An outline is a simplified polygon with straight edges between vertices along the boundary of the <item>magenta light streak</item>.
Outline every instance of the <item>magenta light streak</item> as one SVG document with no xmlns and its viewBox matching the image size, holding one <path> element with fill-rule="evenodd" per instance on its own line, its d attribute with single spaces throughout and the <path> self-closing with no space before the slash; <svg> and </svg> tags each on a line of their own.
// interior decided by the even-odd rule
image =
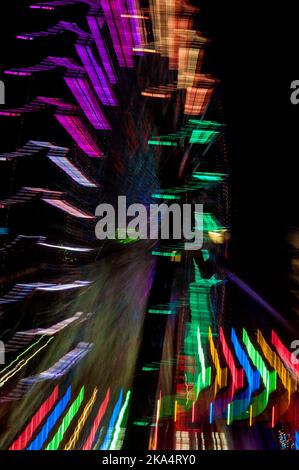
<svg viewBox="0 0 299 470">
<path fill-rule="evenodd" d="M 55 116 L 58 121 L 65 129 L 71 136 L 77 144 L 83 151 L 87 155 L 91 157 L 102 157 L 103 155 L 102 151 L 99 148 L 88 132 L 84 125 L 78 117 L 74 116 L 65 115 L 59 114 L 55 114 Z"/>
<path fill-rule="evenodd" d="M 115 16 L 110 4 L 109 0 L 102 0 L 101 2 L 105 17 L 106 21 L 108 25 L 115 51 L 120 67 L 133 67 L 132 53 L 131 51 L 131 55 L 127 55 L 123 49 L 122 44 L 122 39 L 120 29 L 121 25 Z M 122 13 L 120 10 L 119 15 Z M 121 20 L 121 17 L 118 18 Z"/>
<path fill-rule="evenodd" d="M 10 70 L 12 71 L 8 70 L 6 70 L 5 69 L 4 74 L 10 75 L 25 76 L 31 76 L 31 73 L 27 72 L 21 72 Z"/>
<path fill-rule="evenodd" d="M 54 7 L 47 6 L 35 5 L 30 5 L 30 8 L 33 9 L 51 10 L 54 10 Z"/>
<path fill-rule="evenodd" d="M 16 37 L 17 39 L 28 40 L 33 40 L 33 37 L 29 36 L 21 35 L 17 35 Z"/>
<path fill-rule="evenodd" d="M 17 117 L 21 116 L 21 113 L 18 113 L 6 111 L 0 111 L 0 115 L 5 116 L 13 117 Z"/>
<path fill-rule="evenodd" d="M 141 19 L 139 18 L 134 18 L 130 18 L 132 32 L 134 41 L 134 45 L 136 48 L 140 48 L 143 43 L 146 43 L 143 39 L 143 29 L 141 23 Z M 136 4 L 136 0 L 127 0 L 128 10 L 129 14 L 132 15 L 140 15 L 140 13 L 137 8 Z"/>
<path fill-rule="evenodd" d="M 111 2 L 111 6 L 117 26 L 120 38 L 121 44 L 122 49 L 124 53 L 128 67 L 133 67 L 134 64 L 133 59 L 133 47 L 132 36 L 130 27 L 130 23 L 127 18 L 124 18 L 120 15 L 126 11 L 125 3 L 124 0 L 116 0 Z"/>
<path fill-rule="evenodd" d="M 78 54 L 80 57 L 87 73 L 99 98 L 104 105 L 117 106 L 117 101 L 113 91 L 101 67 L 96 61 L 92 52 L 89 46 L 85 46 L 80 44 L 76 44 L 75 46 Z"/>
<path fill-rule="evenodd" d="M 65 77 L 65 81 L 81 107 L 84 113 L 88 119 L 95 129 L 107 130 L 111 129 L 104 115 L 97 102 L 97 99 L 92 90 L 87 80 L 80 78 L 73 78 Z"/>
<path fill-rule="evenodd" d="M 91 16 L 88 16 L 87 19 L 91 32 L 99 52 L 102 61 L 108 77 L 111 83 L 113 84 L 117 83 L 116 75 L 113 68 L 112 62 L 110 58 L 107 50 L 102 36 L 101 29 L 100 18 L 95 17 Z"/>
</svg>

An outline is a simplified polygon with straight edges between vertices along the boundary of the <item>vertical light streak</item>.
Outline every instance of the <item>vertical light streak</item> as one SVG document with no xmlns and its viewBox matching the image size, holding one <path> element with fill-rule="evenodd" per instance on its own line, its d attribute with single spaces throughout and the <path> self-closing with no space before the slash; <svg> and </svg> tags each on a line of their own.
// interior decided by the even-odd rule
<svg viewBox="0 0 299 470">
<path fill-rule="evenodd" d="M 154 441 L 153 450 L 157 450 L 158 440 L 158 431 L 160 414 L 161 400 L 161 390 L 160 393 L 158 401 L 157 399 L 156 415 L 155 428 Z"/>
<path fill-rule="evenodd" d="M 213 411 L 214 405 L 212 401 L 210 404 L 209 422 L 209 424 L 212 424 L 213 423 L 213 419 L 214 409 Z"/>
<path fill-rule="evenodd" d="M 178 421 L 177 420 L 177 410 L 178 404 L 177 400 L 175 400 L 174 413 L 174 422 Z"/>
</svg>

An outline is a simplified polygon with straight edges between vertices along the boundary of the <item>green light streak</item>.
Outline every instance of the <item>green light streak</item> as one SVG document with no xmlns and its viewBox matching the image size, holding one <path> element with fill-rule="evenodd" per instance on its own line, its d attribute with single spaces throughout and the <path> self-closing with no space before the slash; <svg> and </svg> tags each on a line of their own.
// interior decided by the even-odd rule
<svg viewBox="0 0 299 470">
<path fill-rule="evenodd" d="M 179 253 L 176 251 L 170 252 L 166 252 L 152 251 L 152 253 L 150 254 L 157 256 L 174 257 L 178 255 Z"/>
<path fill-rule="evenodd" d="M 171 310 L 154 309 L 150 309 L 149 308 L 148 313 L 153 314 L 161 314 L 168 315 L 175 314 L 175 312 Z"/>
<path fill-rule="evenodd" d="M 188 121 L 190 124 L 198 126 L 202 128 L 218 128 L 222 127 L 222 124 L 215 121 L 204 120 L 190 119 Z"/>
<path fill-rule="evenodd" d="M 192 177 L 198 180 L 205 182 L 219 182 L 223 181 L 224 174 L 211 173 L 199 172 L 194 172 L 192 175 Z"/>
<path fill-rule="evenodd" d="M 84 398 L 84 385 L 80 391 L 77 397 L 73 402 L 69 409 L 56 433 L 53 438 L 48 445 L 45 450 L 57 450 L 60 444 L 63 439 L 64 435 L 71 423 L 71 422 L 78 411 L 82 402 Z"/>
<path fill-rule="evenodd" d="M 190 143 L 201 144 L 206 144 L 210 142 L 215 138 L 218 133 L 217 131 L 194 130 L 193 130 L 189 141 Z"/>
<path fill-rule="evenodd" d="M 168 200 L 181 199 L 181 197 L 179 196 L 168 194 L 161 194 L 155 193 L 154 195 L 153 193 L 151 197 L 157 199 L 164 199 Z"/>
<path fill-rule="evenodd" d="M 167 146 L 173 146 L 177 147 L 178 146 L 178 142 L 164 141 L 148 140 L 148 144 L 150 145 Z"/>
</svg>

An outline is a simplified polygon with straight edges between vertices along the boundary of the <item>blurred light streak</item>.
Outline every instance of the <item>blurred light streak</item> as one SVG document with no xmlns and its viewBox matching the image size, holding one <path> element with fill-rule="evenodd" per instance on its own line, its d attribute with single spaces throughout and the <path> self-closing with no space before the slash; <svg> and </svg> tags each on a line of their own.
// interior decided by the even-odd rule
<svg viewBox="0 0 299 470">
<path fill-rule="evenodd" d="M 297 389 L 297 382 L 288 371 L 279 357 L 270 347 L 267 343 L 259 329 L 257 332 L 257 341 L 265 357 L 270 365 L 276 370 L 279 377 L 283 385 L 288 392 L 289 400 L 291 396 Z"/>
<path fill-rule="evenodd" d="M 78 117 L 74 116 L 65 115 L 59 114 L 55 114 L 55 117 L 60 124 L 61 124 L 74 140 L 81 149 L 87 155 L 91 157 L 102 157 L 103 154 L 87 130 L 82 122 Z"/>
<path fill-rule="evenodd" d="M 292 358 L 293 353 L 292 353 L 287 349 L 279 338 L 277 334 L 274 330 L 272 330 L 271 335 L 271 339 L 272 343 L 275 347 L 283 361 L 296 377 L 298 380 L 299 378 L 299 365 L 293 363 Z"/>
<path fill-rule="evenodd" d="M 125 401 L 122 407 L 116 423 L 113 437 L 109 450 L 118 450 L 121 448 L 120 435 L 121 431 L 121 427 L 126 411 L 128 407 L 131 393 L 130 389 L 126 395 Z"/>
<path fill-rule="evenodd" d="M 158 444 L 158 437 L 159 423 L 161 408 L 161 404 L 162 396 L 161 391 L 160 389 L 159 397 L 157 400 L 156 411 L 155 428 L 154 435 L 154 439 L 153 441 L 151 450 L 157 450 Z"/>
<path fill-rule="evenodd" d="M 73 179 L 72 180 L 83 186 L 88 187 L 96 187 L 98 186 L 94 183 L 83 174 L 68 158 L 64 157 L 56 157 L 48 156 L 49 160 L 51 161 L 69 176 Z"/>
<path fill-rule="evenodd" d="M 211 327 L 209 327 L 209 339 L 211 355 L 213 360 L 216 371 L 216 374 L 214 386 L 214 398 L 215 398 L 219 390 L 226 387 L 227 385 L 227 368 L 221 368 L 218 352 L 217 351 L 213 340 Z"/>
<path fill-rule="evenodd" d="M 91 450 L 94 441 L 100 424 L 105 413 L 110 399 L 110 390 L 109 388 L 104 399 L 99 408 L 98 412 L 94 421 L 91 427 L 91 429 L 87 439 L 84 444 L 82 448 L 82 450 Z"/>
<path fill-rule="evenodd" d="M 220 328 L 220 341 L 222 348 L 223 354 L 231 374 L 231 385 L 229 388 L 228 401 L 232 401 L 235 394 L 238 390 L 243 388 L 244 382 L 244 373 L 243 369 L 237 369 L 232 352 L 230 350 L 227 344 L 224 333 L 222 328 Z"/>
<path fill-rule="evenodd" d="M 60 444 L 63 439 L 65 434 L 73 419 L 77 413 L 84 399 L 84 387 L 83 385 L 80 391 L 76 398 L 71 405 L 56 433 L 51 441 L 50 441 L 45 450 L 58 450 Z"/>
<path fill-rule="evenodd" d="M 65 77 L 64 80 L 76 99 L 85 115 L 93 127 L 98 130 L 109 130 L 110 127 L 106 118 L 98 103 L 95 95 L 87 80 L 81 78 Z"/>
<path fill-rule="evenodd" d="M 14 369 L 8 372 L 3 376 L 1 376 L 0 381 L 0 389 L 9 380 L 16 374 L 25 367 L 28 363 L 30 361 L 42 350 L 47 347 L 50 342 L 55 338 L 51 337 L 50 337 L 47 342 L 34 352 L 32 355 L 25 359 L 23 359 L 18 363 Z M 31 348 L 28 348 L 28 350 L 24 352 L 26 352 Z M 8 366 L 9 367 L 10 367 L 12 363 Z M 38 342 L 34 344 L 34 345 L 38 343 Z M 3 369 L 6 370 L 7 368 Z M 14 362 L 17 360 L 13 361 Z"/>
<path fill-rule="evenodd" d="M 101 18 L 94 16 L 89 16 L 88 14 L 87 18 L 88 24 L 97 47 L 100 56 L 106 72 L 111 83 L 113 84 L 117 83 L 117 80 L 112 61 L 107 48 L 101 31 L 103 24 L 103 22 Z"/>
<path fill-rule="evenodd" d="M 96 218 L 92 215 L 74 206 L 68 202 L 63 200 L 54 199 L 42 198 L 43 201 L 67 213 L 68 214 L 78 218 L 87 219 L 93 219 Z"/>
<path fill-rule="evenodd" d="M 247 331 L 243 327 L 243 341 L 246 347 L 249 356 L 255 366 L 258 370 L 262 378 L 262 380 L 267 391 L 267 396 L 269 396 L 272 392 L 276 390 L 277 382 L 277 371 L 269 371 L 266 366 L 266 365 L 261 356 L 255 348 L 249 338 Z"/>
<path fill-rule="evenodd" d="M 112 106 L 117 106 L 117 101 L 114 92 L 106 76 L 101 67 L 97 62 L 90 47 L 82 44 L 75 44 L 76 50 L 82 62 L 91 82 L 93 85 L 94 89 L 103 105 Z M 92 98 L 90 102 L 92 106 Z"/>
<path fill-rule="evenodd" d="M 65 446 L 63 450 L 71 450 L 75 448 L 76 443 L 77 443 L 80 436 L 80 432 L 81 432 L 83 427 L 86 422 L 88 417 L 90 414 L 96 399 L 98 391 L 97 387 L 96 386 L 89 400 L 86 404 L 84 409 L 83 412 L 80 417 L 73 433 L 71 437 Z"/>
<path fill-rule="evenodd" d="M 50 412 L 58 398 L 58 384 L 49 397 L 40 407 L 36 414 L 32 417 L 30 421 L 24 430 L 14 442 L 13 442 L 9 448 L 9 450 L 23 450 L 31 439 L 36 430 L 47 415 Z"/>
<path fill-rule="evenodd" d="M 60 400 L 57 404 L 39 433 L 26 450 L 40 450 L 47 439 L 50 433 L 63 413 L 69 402 L 71 397 L 71 386 L 69 386 L 64 396 Z"/>
<path fill-rule="evenodd" d="M 108 450 L 110 445 L 111 440 L 113 436 L 113 429 L 117 420 L 118 415 L 119 415 L 123 399 L 123 390 L 121 390 L 118 400 L 113 410 L 112 415 L 108 424 L 108 428 L 103 442 L 101 446 L 100 445 L 100 450 Z"/>
</svg>

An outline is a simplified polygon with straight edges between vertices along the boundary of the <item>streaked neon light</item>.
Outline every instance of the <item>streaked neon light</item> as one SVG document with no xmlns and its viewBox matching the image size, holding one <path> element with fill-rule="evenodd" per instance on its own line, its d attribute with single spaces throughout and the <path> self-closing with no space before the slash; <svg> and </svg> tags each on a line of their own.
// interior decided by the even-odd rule
<svg viewBox="0 0 299 470">
<path fill-rule="evenodd" d="M 74 140 L 81 149 L 87 155 L 91 157 L 102 157 L 103 154 L 87 130 L 82 122 L 78 117 L 69 115 L 55 114 L 55 117 L 60 124 L 61 124 Z"/>
<path fill-rule="evenodd" d="M 82 44 L 76 44 L 75 46 L 78 54 L 98 96 L 103 105 L 117 106 L 117 101 L 114 92 L 101 67 L 97 62 L 90 47 Z"/>
<path fill-rule="evenodd" d="M 84 398 L 84 387 L 83 385 L 78 395 L 70 407 L 56 433 L 53 438 L 49 443 L 45 450 L 57 450 L 64 436 L 64 435 L 78 411 Z"/>
<path fill-rule="evenodd" d="M 91 428 L 91 430 L 87 439 L 85 443 L 82 448 L 82 450 L 91 450 L 94 441 L 99 427 L 103 417 L 106 411 L 110 398 L 110 388 L 109 388 L 103 401 L 99 408 L 98 412 Z"/>
<path fill-rule="evenodd" d="M 157 199 L 173 200 L 177 199 L 179 200 L 182 198 L 179 196 L 167 194 L 161 194 L 155 193 L 154 195 L 153 193 L 151 197 Z"/>
<path fill-rule="evenodd" d="M 26 450 L 40 450 L 47 439 L 50 433 L 59 419 L 63 413 L 69 402 L 71 397 L 71 386 L 69 386 L 64 396 L 60 400 L 57 404 L 53 411 L 48 418 L 46 422 L 37 436 Z"/>
<path fill-rule="evenodd" d="M 119 448 L 119 447 L 118 443 L 121 430 L 121 426 L 127 409 L 128 408 L 131 392 L 132 391 L 128 390 L 126 396 L 125 401 L 122 407 L 116 423 L 113 437 L 112 442 L 109 448 L 109 450 L 115 450 Z"/>
<path fill-rule="evenodd" d="M 227 368 L 222 368 L 220 364 L 220 361 L 218 353 L 213 340 L 211 327 L 209 327 L 209 339 L 211 355 L 213 360 L 216 371 L 216 374 L 214 386 L 214 396 L 215 398 L 219 390 L 227 386 Z"/>
<path fill-rule="evenodd" d="M 157 450 L 158 442 L 158 432 L 160 415 L 161 407 L 161 401 L 162 399 L 161 390 L 159 394 L 159 398 L 157 401 L 156 411 L 155 428 L 154 436 L 153 449 L 151 450 Z"/>
<path fill-rule="evenodd" d="M 105 436 L 104 440 L 101 446 L 100 445 L 100 450 L 108 450 L 109 448 L 110 443 L 113 436 L 113 429 L 117 420 L 118 415 L 119 415 L 123 399 L 123 390 L 121 390 L 118 400 L 113 410 L 112 415 L 109 421 L 108 426 L 107 432 Z"/>
<path fill-rule="evenodd" d="M 50 342 L 54 339 L 54 337 L 50 337 L 47 342 L 38 349 L 30 356 L 25 360 L 21 360 L 19 364 L 17 364 L 15 368 L 11 371 L 10 371 L 2 377 L 1 376 L 0 383 L 0 388 L 12 377 L 27 365 L 29 361 L 30 361 L 42 350 L 47 347 Z"/>
<path fill-rule="evenodd" d="M 175 400 L 174 413 L 174 422 L 178 421 L 177 420 L 177 418 L 178 404 L 177 400 Z"/>
<path fill-rule="evenodd" d="M 267 391 L 267 396 L 271 394 L 276 388 L 277 380 L 277 371 L 269 371 L 266 366 L 266 365 L 261 356 L 258 352 L 254 347 L 250 340 L 246 330 L 243 328 L 243 341 L 245 345 L 248 352 L 249 356 L 253 363 L 260 373 L 265 387 Z"/>
<path fill-rule="evenodd" d="M 212 401 L 210 404 L 209 420 L 209 424 L 212 424 L 213 423 L 214 415 L 214 405 Z"/>
<path fill-rule="evenodd" d="M 74 449 L 77 442 L 80 436 L 80 434 L 85 423 L 86 423 L 87 419 L 91 412 L 95 402 L 97 396 L 98 390 L 99 389 L 95 388 L 90 399 L 87 403 L 80 417 L 73 433 L 71 437 L 67 443 L 64 448 L 64 450 L 69 450 Z"/>
<path fill-rule="evenodd" d="M 222 328 L 220 328 L 220 340 L 224 357 L 228 366 L 229 367 L 232 379 L 232 383 L 229 392 L 229 401 L 232 401 L 235 393 L 239 389 L 243 388 L 244 382 L 244 373 L 243 369 L 237 369 L 232 353 L 229 348 L 226 341 L 224 333 Z"/>
<path fill-rule="evenodd" d="M 214 140 L 215 138 L 218 133 L 217 131 L 194 130 L 193 129 L 189 142 L 192 144 L 207 144 Z"/>
<path fill-rule="evenodd" d="M 95 217 L 80 209 L 79 209 L 66 201 L 55 199 L 42 198 L 43 201 L 75 217 L 85 219 L 94 219 Z"/>
<path fill-rule="evenodd" d="M 150 309 L 149 308 L 148 313 L 155 314 L 170 315 L 175 314 L 175 311 L 170 310 L 154 309 Z"/>
<path fill-rule="evenodd" d="M 223 181 L 224 177 L 224 174 L 216 173 L 197 172 L 194 172 L 191 177 L 204 182 L 219 182 Z"/>
<path fill-rule="evenodd" d="M 265 357 L 270 365 L 276 370 L 279 377 L 283 385 L 288 392 L 289 398 L 289 401 L 291 396 L 297 389 L 297 382 L 286 368 L 282 361 L 279 357 L 270 347 L 267 343 L 259 329 L 257 332 L 257 341 Z"/>
<path fill-rule="evenodd" d="M 56 386 L 51 394 L 47 400 L 41 405 L 39 409 L 32 418 L 24 430 L 17 439 L 13 442 L 9 448 L 9 450 L 23 450 L 31 439 L 36 430 L 52 408 L 57 400 L 58 396 L 58 386 Z"/>
<path fill-rule="evenodd" d="M 107 73 L 109 79 L 112 84 L 115 84 L 117 81 L 116 76 L 111 59 L 107 50 L 105 44 L 101 31 L 102 24 L 100 18 L 91 16 L 87 16 L 87 20 L 98 50 L 105 69 Z"/>
<path fill-rule="evenodd" d="M 148 140 L 148 142 L 149 145 L 166 146 L 172 146 L 177 147 L 178 145 L 178 143 L 177 142 L 169 141 L 165 141 L 153 140 L 152 139 Z"/>
<path fill-rule="evenodd" d="M 87 187 L 96 187 L 98 186 L 94 183 L 83 174 L 68 158 L 64 157 L 56 157 L 48 156 L 49 160 L 50 160 L 76 182 L 82 186 Z"/>
</svg>

